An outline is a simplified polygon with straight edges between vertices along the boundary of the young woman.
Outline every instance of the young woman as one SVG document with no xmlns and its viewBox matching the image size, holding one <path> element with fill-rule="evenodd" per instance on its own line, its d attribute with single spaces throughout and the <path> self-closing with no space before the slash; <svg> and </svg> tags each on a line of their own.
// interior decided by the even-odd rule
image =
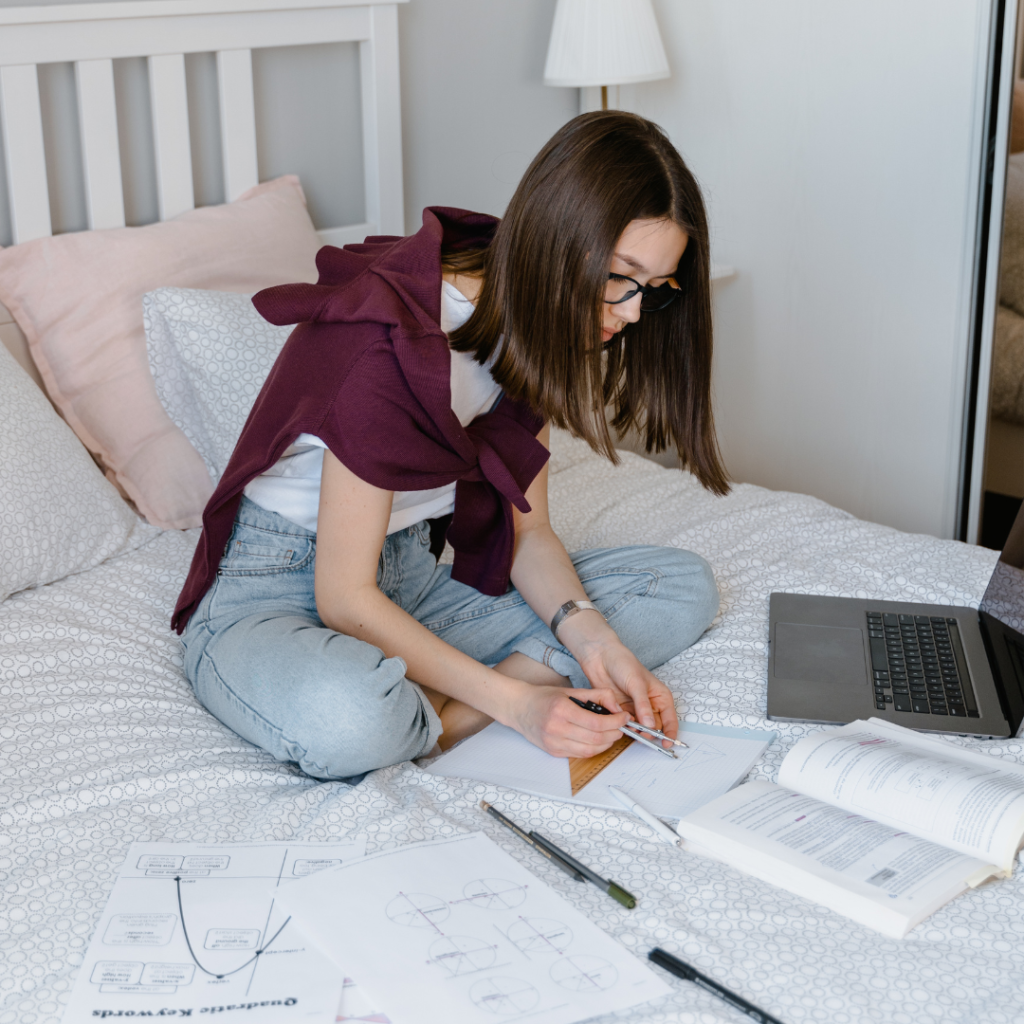
<svg viewBox="0 0 1024 1024">
<path fill-rule="evenodd" d="M 650 451 L 673 447 L 705 486 L 719 495 L 728 489 L 713 433 L 710 393 L 712 343 L 707 225 L 699 187 L 660 128 L 630 113 L 604 112 L 575 117 L 552 138 L 529 167 L 502 220 L 451 209 L 427 209 L 419 233 L 319 252 L 319 284 L 281 286 L 256 295 L 256 308 L 275 324 L 297 324 L 253 408 L 224 477 L 205 511 L 203 534 L 173 620 L 183 637 L 186 671 L 202 704 L 238 734 L 317 778 L 346 778 L 445 747 L 497 719 L 555 756 L 591 756 L 611 746 L 629 717 L 676 736 L 677 719 L 671 692 L 650 671 L 695 641 L 713 620 L 719 600 L 711 570 L 698 555 L 676 549 L 641 546 L 567 553 L 548 523 L 546 460 L 550 423 L 567 429 L 616 462 L 604 410 L 611 405 L 615 429 L 637 428 Z M 567 687 L 584 687 L 613 714 L 595 715 L 566 698 Z M 446 535 L 456 554 L 451 569 L 435 562 Z"/>
</svg>

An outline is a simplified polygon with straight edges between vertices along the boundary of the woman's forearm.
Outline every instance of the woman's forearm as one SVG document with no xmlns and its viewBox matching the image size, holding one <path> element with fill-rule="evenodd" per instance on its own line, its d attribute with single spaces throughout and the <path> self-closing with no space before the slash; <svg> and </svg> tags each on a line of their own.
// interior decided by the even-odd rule
<svg viewBox="0 0 1024 1024">
<path fill-rule="evenodd" d="M 344 600 L 331 608 L 318 608 L 323 623 L 333 629 L 376 646 L 388 657 L 399 657 L 406 662 L 408 679 L 469 705 L 504 724 L 512 724 L 516 707 L 528 689 L 528 684 L 501 674 L 483 665 L 440 639 L 388 598 L 373 584 L 349 592 Z"/>
<path fill-rule="evenodd" d="M 549 525 L 545 523 L 517 534 L 511 581 L 540 619 L 548 624 L 562 605 L 568 600 L 586 600 L 587 596 L 566 549 Z M 597 613 L 585 612 L 565 619 L 558 638 L 573 654 L 581 664 L 598 647 L 618 639 L 611 627 Z"/>
</svg>

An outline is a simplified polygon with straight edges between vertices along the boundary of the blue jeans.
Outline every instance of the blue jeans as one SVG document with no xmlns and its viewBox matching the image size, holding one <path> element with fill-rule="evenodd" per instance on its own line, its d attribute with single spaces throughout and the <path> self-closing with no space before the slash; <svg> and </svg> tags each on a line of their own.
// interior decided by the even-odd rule
<svg viewBox="0 0 1024 1024">
<path fill-rule="evenodd" d="M 325 627 L 317 613 L 314 592 L 316 535 L 243 497 L 216 579 L 192 616 L 183 637 L 185 671 L 203 705 L 229 728 L 282 761 L 296 762 L 305 773 L 321 779 L 347 778 L 431 751 L 443 727 L 420 687 L 406 678 L 403 659 L 386 657 L 376 646 Z M 494 598 L 451 579 L 449 566 L 438 566 L 429 549 L 429 526 L 424 522 L 386 537 L 376 579 L 382 592 L 444 641 L 485 665 L 494 665 L 518 651 L 552 668 L 579 688 L 589 685 L 579 665 L 513 588 Z M 651 669 L 690 646 L 710 624 L 718 609 L 718 594 L 710 567 L 696 554 L 671 548 L 638 546 L 578 552 L 571 557 L 585 590 L 627 646 Z"/>
</svg>

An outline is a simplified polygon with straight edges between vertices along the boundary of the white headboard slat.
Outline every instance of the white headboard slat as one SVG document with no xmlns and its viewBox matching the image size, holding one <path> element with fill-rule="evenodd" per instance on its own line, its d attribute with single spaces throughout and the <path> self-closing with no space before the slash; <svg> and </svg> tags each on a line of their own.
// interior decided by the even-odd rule
<svg viewBox="0 0 1024 1024">
<path fill-rule="evenodd" d="M 0 117 L 2 121 L 13 240 L 19 242 L 51 235 L 51 223 L 37 71 L 35 64 L 0 67 Z"/>
<path fill-rule="evenodd" d="M 157 185 L 158 206 L 161 219 L 165 220 L 194 208 L 194 192 L 184 54 L 169 54 L 148 57 L 148 64 Z"/>
<path fill-rule="evenodd" d="M 376 226 L 376 231 L 382 234 L 404 235 L 405 230 L 402 164 L 401 121 L 397 8 L 392 6 L 370 8 L 370 38 L 360 43 L 360 55 L 365 178 L 366 186 L 366 220 Z"/>
<path fill-rule="evenodd" d="M 231 201 L 258 183 L 255 113 L 251 49 L 218 50 L 217 60 L 220 106 L 220 120 L 225 191 L 226 200 Z"/>
<path fill-rule="evenodd" d="M 47 236 L 52 232 L 36 64 L 70 61 L 76 63 L 83 156 L 90 226 L 107 227 L 125 222 L 112 59 L 143 56 L 148 60 L 159 213 L 162 220 L 191 209 L 195 202 L 185 66 L 185 54 L 216 53 L 220 118 L 221 150 L 226 200 L 233 200 L 259 181 L 252 61 L 252 49 L 344 42 L 359 42 L 365 179 L 365 213 L 361 223 L 321 228 L 321 237 L 333 244 L 344 244 L 374 233 L 404 234 L 397 4 L 406 0 L 123 0 L 125 1 L 0 8 L 0 104 L 14 242 Z"/>
<path fill-rule="evenodd" d="M 79 119 L 88 221 L 91 228 L 98 229 L 121 227 L 125 225 L 124 206 L 112 59 L 77 61 L 75 67 Z"/>
</svg>

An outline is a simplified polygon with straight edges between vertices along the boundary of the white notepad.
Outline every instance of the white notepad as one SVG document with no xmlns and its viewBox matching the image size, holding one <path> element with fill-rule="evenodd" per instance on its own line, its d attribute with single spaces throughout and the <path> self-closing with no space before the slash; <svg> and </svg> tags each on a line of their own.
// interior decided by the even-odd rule
<svg viewBox="0 0 1024 1024">
<path fill-rule="evenodd" d="M 774 732 L 747 730 L 683 722 L 679 735 L 689 748 L 676 748 L 677 761 L 634 742 L 573 797 L 568 759 L 552 757 L 511 729 L 496 722 L 432 762 L 425 770 L 439 776 L 467 778 L 536 794 L 588 805 L 621 810 L 621 805 L 608 791 L 608 785 L 618 786 L 648 810 L 660 817 L 678 819 L 731 789 L 743 779 L 774 737 Z"/>
</svg>

